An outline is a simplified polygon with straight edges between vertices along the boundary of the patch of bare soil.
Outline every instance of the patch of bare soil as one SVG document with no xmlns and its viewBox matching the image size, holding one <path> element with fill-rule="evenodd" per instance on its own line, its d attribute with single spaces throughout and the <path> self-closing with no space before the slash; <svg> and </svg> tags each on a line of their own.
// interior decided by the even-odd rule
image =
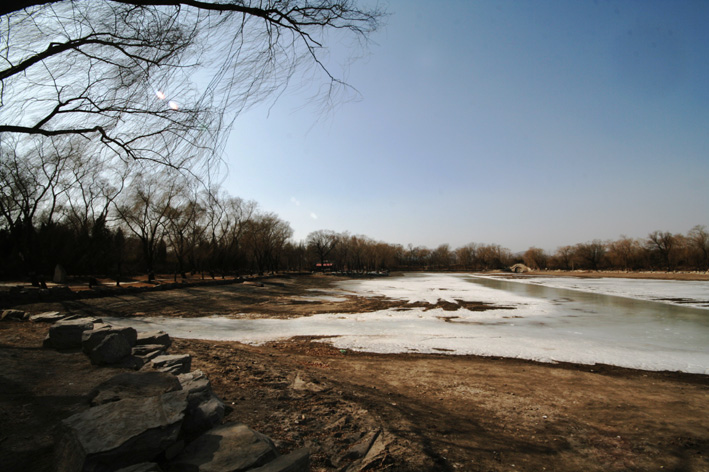
<svg viewBox="0 0 709 472">
<path fill-rule="evenodd" d="M 381 431 L 387 442 L 388 454 L 375 470 L 467 470 L 474 471 L 525 470 L 643 471 L 648 470 L 709 470 L 709 412 L 709 377 L 698 375 L 644 372 L 605 366 L 552 365 L 506 359 L 433 355 L 380 355 L 341 351 L 307 338 L 256 347 L 231 342 L 177 341 L 180 349 L 193 354 L 196 367 L 208 372 L 217 392 L 235 407 L 230 419 L 243 420 L 277 439 L 285 449 L 306 445 L 313 450 L 314 470 L 335 470 L 339 459 L 355 441 L 372 431 Z"/>
<path fill-rule="evenodd" d="M 302 446 L 311 447 L 313 471 L 334 471 L 356 462 L 361 444 L 372 444 L 380 453 L 364 465 L 368 470 L 429 471 L 573 470 L 584 471 L 709 470 L 709 376 L 664 372 L 647 372 L 604 366 L 552 365 L 509 359 L 438 355 L 382 355 L 342 351 L 308 337 L 260 346 L 247 346 L 240 343 L 176 339 L 171 351 L 193 354 L 193 368 L 207 372 L 215 391 L 233 408 L 226 419 L 243 422 L 273 438 L 283 453 Z M 51 470 L 52 425 L 83 407 L 86 394 L 111 371 L 92 367 L 83 354 L 46 351 L 39 348 L 48 326 L 4 321 L 0 325 L 0 462 L 3 470 Z M 346 301 L 321 300 L 299 312 L 299 304 L 286 301 L 310 297 L 336 280 L 325 277 L 305 278 L 301 281 L 285 279 L 263 287 L 239 285 L 141 294 L 128 300 L 117 297 L 77 301 L 66 307 L 62 304 L 25 306 L 32 312 L 61 309 L 100 315 L 141 313 L 155 315 L 190 313 L 194 316 L 217 313 L 233 316 L 252 306 L 257 313 L 289 316 L 315 310 L 341 309 L 340 304 L 357 309 L 359 300 L 344 297 Z M 362 301 L 373 305 L 395 303 L 391 300 Z"/>
<path fill-rule="evenodd" d="M 337 282 L 350 279 L 343 277 L 314 275 L 310 276 L 285 276 L 266 280 L 215 286 L 194 286 L 171 290 L 121 294 L 108 294 L 99 298 L 31 303 L 16 306 L 15 308 L 31 311 L 58 310 L 98 317 L 103 316 L 128 317 L 137 316 L 177 316 L 181 317 L 226 316 L 234 318 L 292 318 L 323 313 L 361 313 L 392 308 L 405 309 L 418 308 L 431 309 L 440 307 L 448 311 L 454 311 L 461 308 L 478 311 L 501 308 L 479 302 L 460 301 L 456 303 L 440 300 L 435 303 L 418 302 L 414 303 L 382 297 L 365 297 L 356 295 L 336 287 Z"/>
</svg>

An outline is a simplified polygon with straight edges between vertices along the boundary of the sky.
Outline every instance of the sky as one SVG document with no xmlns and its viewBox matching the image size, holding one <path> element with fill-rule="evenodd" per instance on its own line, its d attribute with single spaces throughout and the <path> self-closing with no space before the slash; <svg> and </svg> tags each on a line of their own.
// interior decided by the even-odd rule
<svg viewBox="0 0 709 472">
<path fill-rule="evenodd" d="M 329 69 L 358 90 L 357 100 L 344 101 L 328 111 L 309 105 L 307 97 L 319 85 L 306 83 L 272 101 L 255 106 L 238 116 L 224 154 L 229 169 L 222 186 L 231 194 L 258 202 L 262 210 L 276 213 L 292 225 L 295 240 L 304 240 L 309 232 L 322 229 L 360 234 L 389 243 L 433 247 L 446 243 L 455 248 L 470 243 L 499 244 L 515 252 L 534 246 L 554 251 L 557 247 L 589 241 L 645 236 L 654 229 L 686 234 L 694 225 L 709 225 L 709 27 L 709 1 L 443 1 L 393 0 L 383 4 L 389 13 L 365 50 L 349 48 L 335 39 L 326 63 Z"/>
</svg>

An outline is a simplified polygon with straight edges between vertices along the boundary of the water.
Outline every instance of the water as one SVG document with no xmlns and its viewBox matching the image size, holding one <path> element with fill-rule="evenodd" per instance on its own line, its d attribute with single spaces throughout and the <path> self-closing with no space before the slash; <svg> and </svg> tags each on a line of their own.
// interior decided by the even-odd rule
<svg viewBox="0 0 709 472">
<path fill-rule="evenodd" d="M 658 292 L 661 298 L 683 286 L 675 283 L 624 279 L 607 285 L 617 291 L 615 296 L 599 293 L 597 281 L 574 278 L 574 289 L 543 285 L 554 284 L 554 279 L 521 282 L 489 277 L 477 277 L 464 274 L 413 274 L 400 277 L 346 281 L 332 295 L 341 296 L 343 291 L 366 296 L 385 296 L 410 302 L 421 301 L 432 303 L 442 300 L 482 301 L 500 309 L 481 311 L 409 308 L 356 314 L 325 314 L 288 320 L 260 319 L 253 320 L 212 317 L 195 319 L 157 318 L 131 319 L 128 323 L 140 330 L 163 329 L 173 336 L 258 343 L 304 335 L 329 337 L 327 341 L 339 348 L 386 353 L 406 352 L 468 354 L 519 358 L 550 362 L 601 363 L 650 370 L 667 370 L 709 374 L 709 310 L 629 297 L 642 293 L 647 298 Z M 689 291 L 699 299 L 709 299 L 709 283 L 702 285 L 692 285 Z M 127 321 L 107 320 L 117 325 Z"/>
</svg>

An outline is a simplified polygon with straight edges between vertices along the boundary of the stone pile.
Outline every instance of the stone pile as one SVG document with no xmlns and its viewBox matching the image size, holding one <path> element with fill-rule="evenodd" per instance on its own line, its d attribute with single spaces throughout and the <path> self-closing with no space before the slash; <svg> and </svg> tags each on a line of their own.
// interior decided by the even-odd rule
<svg viewBox="0 0 709 472">
<path fill-rule="evenodd" d="M 90 407 L 63 420 L 56 449 L 56 469 L 60 472 L 84 471 L 89 472 L 231 472 L 242 471 L 265 472 L 297 472 L 309 470 L 309 451 L 303 448 L 286 455 L 279 454 L 270 438 L 238 423 L 222 424 L 226 405 L 213 393 L 209 379 L 200 371 L 191 371 L 191 356 L 167 353 L 171 343 L 170 337 L 164 332 L 140 333 L 129 327 L 114 327 L 98 319 L 54 312 L 43 313 L 32 316 L 19 310 L 6 310 L 1 313 L 2 320 L 28 320 L 51 323 L 44 347 L 62 350 L 82 350 L 94 365 L 120 367 L 126 369 L 94 389 L 89 395 Z"/>
</svg>

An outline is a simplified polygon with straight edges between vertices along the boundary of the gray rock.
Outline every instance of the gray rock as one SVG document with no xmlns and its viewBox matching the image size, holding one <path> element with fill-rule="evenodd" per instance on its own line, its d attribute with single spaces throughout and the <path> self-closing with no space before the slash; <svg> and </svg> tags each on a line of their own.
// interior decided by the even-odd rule
<svg viewBox="0 0 709 472">
<path fill-rule="evenodd" d="M 128 340 L 121 333 L 113 332 L 104 337 L 100 343 L 91 350 L 88 354 L 92 364 L 97 365 L 115 364 L 120 362 L 131 354 L 131 347 Z"/>
<path fill-rule="evenodd" d="M 141 398 L 155 396 L 174 391 L 178 391 L 182 389 L 179 381 L 174 375 L 160 372 L 125 372 L 117 375 L 102 383 L 89 393 L 89 397 L 92 405 L 98 405 L 130 398 Z"/>
<path fill-rule="evenodd" d="M 102 318 L 98 318 L 84 315 L 80 314 L 67 314 L 67 316 L 63 319 L 66 320 L 75 320 L 77 319 L 88 320 L 92 321 L 95 325 L 98 324 L 103 324 Z"/>
<path fill-rule="evenodd" d="M 62 425 L 64 431 L 57 448 L 56 465 L 59 472 L 77 471 L 94 472 L 119 469 L 144 462 L 150 462 L 169 447 L 176 443 L 187 404 L 187 392 L 177 391 L 157 396 L 142 398 L 131 398 L 94 407 L 63 420 Z"/>
<path fill-rule="evenodd" d="M 190 403 L 186 412 L 183 427 L 183 431 L 188 435 L 194 436 L 202 433 L 220 424 L 224 417 L 225 413 L 225 405 L 216 395 L 212 394 L 210 398 L 205 401 L 194 402 Z"/>
<path fill-rule="evenodd" d="M 23 320 L 27 318 L 28 314 L 24 311 L 11 309 L 1 311 L 3 312 L 0 315 L 0 320 Z"/>
<path fill-rule="evenodd" d="M 171 344 L 171 340 L 168 334 L 162 331 L 157 331 L 153 332 L 144 332 L 138 333 L 137 338 L 136 345 L 157 344 L 163 345 L 167 349 Z"/>
<path fill-rule="evenodd" d="M 201 370 L 198 370 L 178 375 L 177 378 L 183 389 L 187 391 L 191 394 L 204 393 L 211 393 L 211 383 Z"/>
<path fill-rule="evenodd" d="M 181 374 L 177 377 L 182 386 L 183 390 L 188 391 L 188 406 L 183 424 L 183 430 L 187 435 L 194 436 L 202 433 L 221 423 L 224 417 L 225 411 L 225 405 L 212 391 L 210 382 L 204 374 L 199 370 L 185 374 Z"/>
<path fill-rule="evenodd" d="M 160 355 L 164 355 L 166 352 L 166 346 L 159 344 L 146 344 L 144 345 L 137 345 L 132 348 L 132 354 L 139 357 L 145 361 L 146 363 L 152 359 Z"/>
<path fill-rule="evenodd" d="M 242 424 L 226 424 L 215 428 L 205 433 L 187 446 L 184 451 L 171 462 L 169 472 L 190 472 L 194 471 L 207 472 L 225 472 L 242 471 L 261 466 L 275 459 L 278 455 L 274 445 L 269 438 L 253 430 Z"/>
<path fill-rule="evenodd" d="M 46 312 L 30 316 L 30 321 L 35 322 L 54 323 L 63 319 L 67 317 L 67 314 L 54 311 L 55 312 Z"/>
<path fill-rule="evenodd" d="M 69 320 L 65 319 L 57 322 L 49 328 L 49 344 L 56 349 L 71 349 L 81 347 L 82 339 L 82 332 L 93 329 L 94 323 L 92 319 L 86 318 L 78 318 Z"/>
<path fill-rule="evenodd" d="M 337 466 L 351 462 L 362 458 L 366 456 L 380 433 L 380 430 L 376 430 L 368 433 L 361 439 L 353 445 L 342 455 L 334 460 L 333 464 Z"/>
<path fill-rule="evenodd" d="M 356 461 L 349 465 L 345 470 L 345 472 L 359 472 L 367 470 L 375 470 L 382 467 L 388 456 L 388 447 L 391 443 L 393 439 L 390 434 L 385 432 L 380 433 L 363 458 Z"/>
<path fill-rule="evenodd" d="M 158 356 L 151 360 L 144 368 L 156 370 L 163 372 L 171 373 L 175 375 L 186 373 L 190 371 L 191 367 L 191 356 L 188 354 L 183 354 L 179 355 L 164 355 Z"/>
<path fill-rule="evenodd" d="M 264 465 L 255 469 L 252 469 L 248 472 L 307 472 L 310 470 L 309 463 L 309 450 L 306 448 L 302 448 L 285 455 L 283 455 Z"/>
<path fill-rule="evenodd" d="M 144 463 L 137 464 L 117 470 L 116 472 L 163 472 L 159 465 L 155 463 L 149 462 L 142 462 Z"/>
<path fill-rule="evenodd" d="M 118 334 L 123 337 L 124 337 L 130 347 L 135 345 L 137 337 L 137 332 L 134 328 L 128 327 L 115 327 L 105 324 L 94 324 L 94 328 L 92 330 L 84 331 L 82 334 L 82 348 L 84 352 L 88 354 L 92 351 L 108 336 L 112 334 Z"/>
</svg>

